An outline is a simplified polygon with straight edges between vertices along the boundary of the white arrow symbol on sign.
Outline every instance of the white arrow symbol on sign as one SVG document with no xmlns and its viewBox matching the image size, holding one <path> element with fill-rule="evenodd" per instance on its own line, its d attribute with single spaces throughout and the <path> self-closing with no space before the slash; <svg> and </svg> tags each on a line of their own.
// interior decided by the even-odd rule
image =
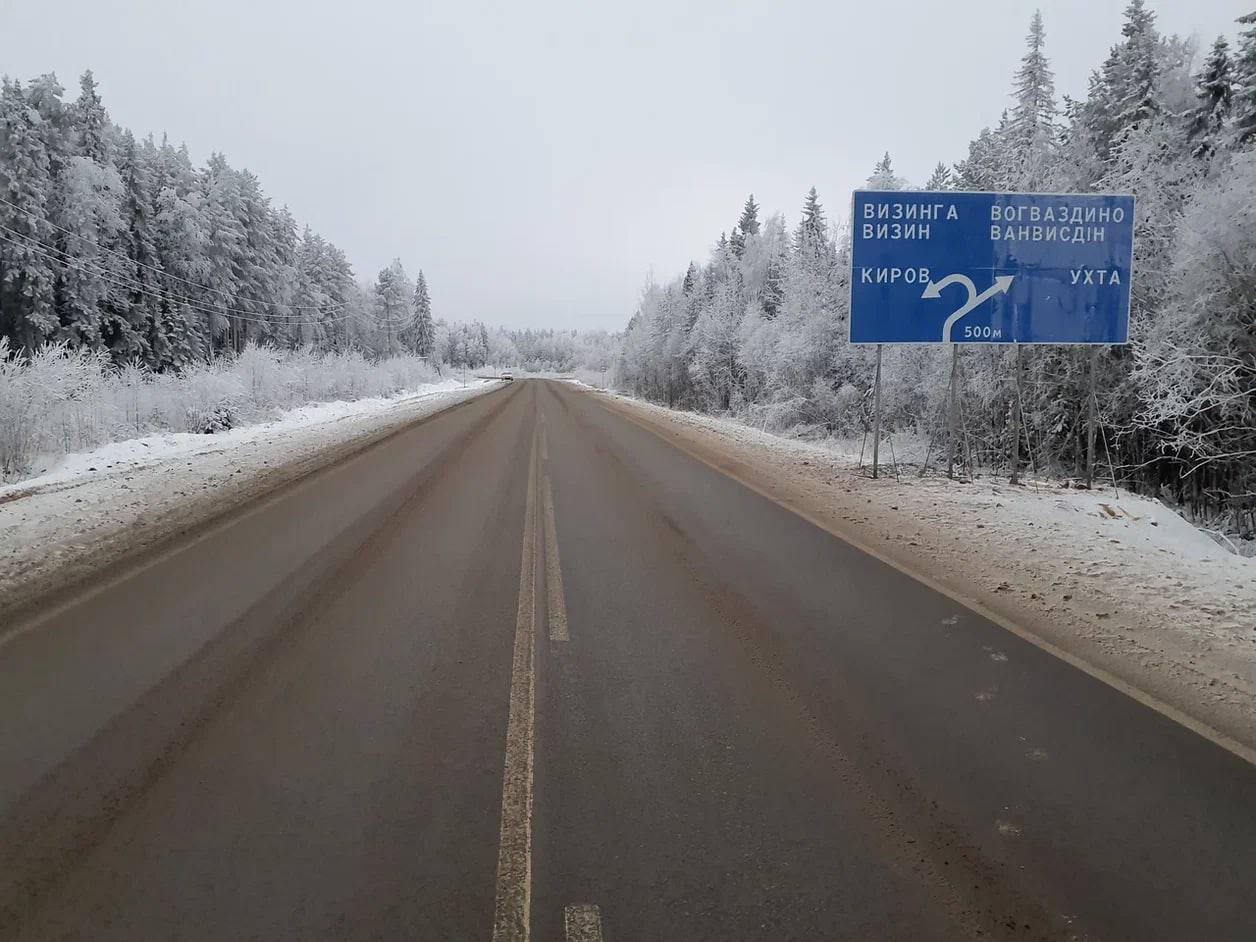
<svg viewBox="0 0 1256 942">
<path fill-rule="evenodd" d="M 979 294 L 973 281 L 963 274 L 950 274 L 935 282 L 931 280 L 926 287 L 922 295 L 922 299 L 938 299 L 942 289 L 952 284 L 961 284 L 967 289 L 968 299 L 966 303 L 947 317 L 943 326 L 942 342 L 947 343 L 951 342 L 951 333 L 954 323 L 987 300 L 1001 293 L 1007 293 L 1015 276 L 997 276 L 994 285 Z"/>
</svg>

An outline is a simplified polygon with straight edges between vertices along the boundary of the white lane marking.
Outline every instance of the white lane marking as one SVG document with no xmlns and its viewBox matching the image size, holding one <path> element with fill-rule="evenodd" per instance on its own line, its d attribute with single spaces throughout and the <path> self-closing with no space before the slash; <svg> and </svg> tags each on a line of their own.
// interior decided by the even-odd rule
<svg viewBox="0 0 1256 942">
<path fill-rule="evenodd" d="M 566 942 L 602 942 L 603 939 L 599 907 L 591 904 L 572 904 L 565 907 L 564 914 L 564 922 Z"/>
<path fill-rule="evenodd" d="M 551 642 L 569 642 L 569 630 L 561 565 L 556 533 L 556 525 L 551 485 L 547 466 L 543 476 L 545 548 L 547 603 L 549 626 L 549 637 Z"/>
<path fill-rule="evenodd" d="M 533 797 L 535 706 L 534 644 L 536 613 L 536 551 L 537 434 L 534 429 L 530 460 L 521 557 L 520 582 L 509 701 L 493 934 L 493 942 L 526 942 L 530 937 L 531 870 L 531 821 Z"/>
</svg>

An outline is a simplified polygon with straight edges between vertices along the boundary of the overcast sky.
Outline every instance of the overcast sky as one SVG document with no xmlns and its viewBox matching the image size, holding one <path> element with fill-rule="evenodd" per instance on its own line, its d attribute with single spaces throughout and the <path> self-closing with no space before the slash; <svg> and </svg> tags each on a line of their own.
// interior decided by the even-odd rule
<svg viewBox="0 0 1256 942">
<path fill-rule="evenodd" d="M 346 251 L 359 275 L 371 276 L 395 256 L 429 276 L 437 315 L 514 326 L 623 327 L 648 271 L 667 281 L 734 222 L 748 193 L 793 224 L 806 189 L 814 184 L 832 214 L 844 215 L 850 194 L 888 148 L 900 173 L 921 184 L 937 160 L 956 161 L 981 126 L 998 121 L 1033 10 L 1042 6 L 1058 91 L 1083 96 L 1088 75 L 1118 38 L 1124 0 L 953 0 L 949 2 L 741 0 L 635 0 L 612 5 L 583 0 L 512 2 L 335 0 L 155 0 L 151 2 L 0 0 L 0 71 L 22 79 L 54 70 L 73 97 L 81 70 L 94 69 L 111 116 L 139 134 L 166 132 L 200 163 L 214 149 L 258 174 L 271 197 Z M 1151 0 L 1163 32 L 1236 35 L 1235 18 L 1254 6 L 1253 0 Z"/>
</svg>

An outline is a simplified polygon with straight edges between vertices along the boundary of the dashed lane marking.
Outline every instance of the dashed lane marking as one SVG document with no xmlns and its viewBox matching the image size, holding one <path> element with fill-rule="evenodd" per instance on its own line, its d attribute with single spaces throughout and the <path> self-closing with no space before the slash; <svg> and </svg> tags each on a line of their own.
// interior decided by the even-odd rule
<svg viewBox="0 0 1256 942">
<path fill-rule="evenodd" d="M 602 942 L 603 939 L 599 906 L 587 904 L 572 904 L 565 907 L 564 914 L 564 922 L 566 942 Z"/>
<path fill-rule="evenodd" d="M 551 484 L 547 464 L 543 473 L 544 543 L 549 637 L 551 642 L 569 642 L 569 630 L 561 565 L 556 532 L 556 524 Z M 543 431 L 542 442 L 544 448 L 545 436 Z"/>
</svg>

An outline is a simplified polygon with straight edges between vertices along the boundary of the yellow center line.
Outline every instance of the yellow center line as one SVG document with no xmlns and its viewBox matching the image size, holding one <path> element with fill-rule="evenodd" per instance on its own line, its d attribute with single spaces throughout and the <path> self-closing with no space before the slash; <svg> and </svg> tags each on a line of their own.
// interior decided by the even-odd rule
<svg viewBox="0 0 1256 942">
<path fill-rule="evenodd" d="M 531 872 L 531 823 L 533 799 L 535 713 L 535 650 L 537 529 L 536 524 L 537 459 L 537 436 L 535 426 L 529 464 L 528 485 L 522 543 L 520 582 L 509 701 L 493 934 L 493 942 L 526 942 L 530 937 Z"/>
</svg>

